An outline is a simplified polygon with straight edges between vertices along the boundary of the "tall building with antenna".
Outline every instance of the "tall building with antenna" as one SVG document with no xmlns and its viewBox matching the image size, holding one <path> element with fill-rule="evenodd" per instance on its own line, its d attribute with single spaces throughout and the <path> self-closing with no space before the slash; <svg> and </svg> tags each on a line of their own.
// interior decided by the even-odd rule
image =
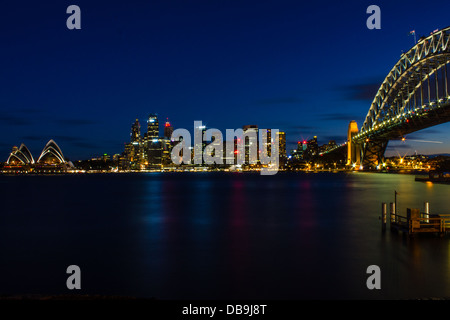
<svg viewBox="0 0 450 320">
<path fill-rule="evenodd" d="M 164 127 L 164 137 L 170 140 L 173 132 L 174 130 L 173 126 L 170 123 L 168 119 L 168 117 Z"/>
</svg>

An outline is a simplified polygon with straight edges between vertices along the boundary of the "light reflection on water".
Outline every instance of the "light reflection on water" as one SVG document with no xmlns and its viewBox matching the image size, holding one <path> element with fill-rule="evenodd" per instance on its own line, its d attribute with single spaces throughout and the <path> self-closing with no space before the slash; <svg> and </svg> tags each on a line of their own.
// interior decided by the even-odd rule
<svg viewBox="0 0 450 320">
<path fill-rule="evenodd" d="M 83 273 L 83 290 L 87 293 L 101 293 L 176 299 L 252 298 L 257 299 L 401 299 L 431 297 L 450 297 L 450 255 L 449 238 L 424 236 L 411 239 L 388 231 L 382 234 L 380 216 L 381 202 L 393 202 L 395 189 L 399 194 L 397 200 L 399 213 L 405 213 L 408 206 L 423 209 L 423 203 L 428 200 L 432 213 L 450 213 L 448 194 L 450 186 L 415 182 L 413 176 L 363 173 L 341 174 L 278 174 L 274 176 L 261 176 L 257 174 L 207 173 L 166 174 L 153 173 L 136 175 L 107 175 L 28 177 L 0 177 L 2 200 L 3 209 L 0 218 L 0 241 L 4 259 L 1 265 L 0 294 L 27 293 L 65 293 L 65 268 L 71 264 L 79 264 Z M 372 264 L 380 265 L 382 274 L 382 291 L 371 291 L 366 288 L 366 268 Z M 27 275 L 31 264 L 37 277 Z M 25 206 L 23 200 L 24 193 L 28 198 Z"/>
</svg>

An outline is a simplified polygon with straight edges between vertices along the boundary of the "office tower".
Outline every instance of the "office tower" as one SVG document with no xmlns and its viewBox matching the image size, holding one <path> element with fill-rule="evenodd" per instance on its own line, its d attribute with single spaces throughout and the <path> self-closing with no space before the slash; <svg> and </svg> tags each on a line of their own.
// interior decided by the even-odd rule
<svg viewBox="0 0 450 320">
<path fill-rule="evenodd" d="M 222 167 L 227 167 L 229 164 L 234 163 L 232 164 L 236 163 L 236 154 L 234 154 L 234 150 L 236 150 L 236 144 L 234 144 L 234 146 L 233 153 L 232 151 L 229 155 L 227 152 L 227 141 L 225 140 L 224 139 L 222 143 L 223 149 L 223 162 L 224 166 Z"/>
<path fill-rule="evenodd" d="M 244 125 L 242 129 L 243 129 L 244 132 L 249 129 L 254 129 L 258 130 L 258 126 L 256 125 Z"/>
<path fill-rule="evenodd" d="M 161 160 L 163 165 L 166 166 L 171 165 L 173 164 L 171 158 L 171 152 L 173 147 L 172 142 L 169 138 L 165 137 L 161 139 L 162 147 L 162 158 Z"/>
<path fill-rule="evenodd" d="M 163 165 L 172 165 L 171 154 L 173 147 L 175 144 L 172 140 L 172 136 L 174 129 L 167 117 L 167 120 L 164 127 L 164 137 L 162 140 L 162 161 Z"/>
<path fill-rule="evenodd" d="M 204 163 L 203 154 L 207 144 L 208 144 L 206 140 L 206 130 L 207 130 L 205 125 L 202 125 L 195 127 L 195 132 L 201 131 L 201 140 L 202 138 L 201 145 L 201 150 L 196 146 L 194 146 L 193 152 L 193 156 L 194 164 L 202 164 Z M 194 140 L 195 142 L 195 137 Z"/>
<path fill-rule="evenodd" d="M 139 121 L 137 118 L 136 120 L 133 124 L 131 128 L 131 132 L 130 134 L 131 138 L 131 142 L 139 142 L 141 138 L 140 127 Z"/>
<path fill-rule="evenodd" d="M 279 131 L 277 134 L 279 142 L 279 153 L 280 157 L 283 156 L 285 157 L 286 155 L 286 133 L 282 131 Z"/>
<path fill-rule="evenodd" d="M 140 129 L 140 124 L 137 118 L 135 122 L 132 126 L 131 133 L 130 161 L 130 165 L 131 169 L 136 170 L 142 169 L 141 168 L 141 164 L 144 153 L 142 142 L 142 139 Z"/>
<path fill-rule="evenodd" d="M 136 121 L 132 124 L 131 129 L 130 138 L 130 142 L 125 145 L 125 149 L 124 154 L 125 161 L 123 164 L 123 168 L 126 169 L 139 170 L 141 167 L 141 163 L 143 155 L 142 140 L 140 129 L 140 124 L 137 118 Z"/>
<path fill-rule="evenodd" d="M 286 133 L 281 131 L 280 130 L 277 134 L 277 138 L 279 143 L 279 164 L 282 169 L 286 164 L 287 159 L 286 150 Z"/>
<path fill-rule="evenodd" d="M 147 136 L 150 140 L 159 138 L 159 125 L 158 118 L 157 114 L 150 114 L 148 118 L 147 125 Z"/>
<path fill-rule="evenodd" d="M 156 169 L 161 167 L 162 162 L 162 158 L 163 144 L 162 140 L 159 136 L 159 123 L 157 114 L 150 114 L 147 121 L 147 132 L 145 136 L 144 143 L 145 152 L 144 161 L 146 167 Z"/>
<path fill-rule="evenodd" d="M 255 166 L 257 163 L 259 151 L 258 146 L 258 126 L 256 125 L 244 125 L 243 127 L 244 139 L 245 165 L 251 166 Z M 254 156 L 252 154 L 253 160 L 250 156 L 250 152 L 255 152 Z M 250 164 L 250 163 L 252 159 L 254 163 Z M 255 138 L 252 137 L 254 134 Z M 253 151 L 250 150 L 253 149 Z"/>
<path fill-rule="evenodd" d="M 265 146 L 264 146 L 267 151 L 267 154 L 270 158 L 271 154 L 271 143 L 272 145 L 271 129 L 266 129 L 267 135 Z M 263 143 L 262 141 L 259 143 Z"/>
<path fill-rule="evenodd" d="M 291 151 L 291 155 L 294 161 L 295 160 L 303 160 L 307 146 L 307 140 L 297 141 L 297 148 Z"/>
<path fill-rule="evenodd" d="M 174 130 L 173 126 L 172 126 L 168 120 L 167 118 L 167 120 L 164 127 L 164 137 L 170 140 L 171 140 L 171 137 Z"/>
<path fill-rule="evenodd" d="M 308 160 L 310 160 L 315 158 L 318 156 L 319 150 L 317 139 L 317 136 L 314 136 L 313 139 L 308 140 L 307 142 L 307 146 L 304 158 Z"/>
</svg>

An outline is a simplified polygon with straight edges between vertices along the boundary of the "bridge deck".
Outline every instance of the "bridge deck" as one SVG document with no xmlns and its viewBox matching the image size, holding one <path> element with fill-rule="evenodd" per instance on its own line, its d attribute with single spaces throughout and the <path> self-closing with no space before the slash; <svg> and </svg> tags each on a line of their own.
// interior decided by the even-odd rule
<svg viewBox="0 0 450 320">
<path fill-rule="evenodd" d="M 408 134 L 440 124 L 450 121 L 450 101 L 447 100 L 446 102 L 434 107 L 427 106 L 397 119 L 393 119 L 389 123 L 380 124 L 378 128 L 368 132 L 366 131 L 359 136 L 353 139 L 355 142 L 364 143 L 367 139 L 372 140 L 392 140 L 401 138 Z"/>
</svg>

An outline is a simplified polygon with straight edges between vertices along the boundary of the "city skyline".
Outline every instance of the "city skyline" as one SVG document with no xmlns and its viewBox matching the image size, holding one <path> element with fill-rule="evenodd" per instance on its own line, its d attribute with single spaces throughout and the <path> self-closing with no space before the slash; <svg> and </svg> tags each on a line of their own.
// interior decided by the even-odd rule
<svg viewBox="0 0 450 320">
<path fill-rule="evenodd" d="M 0 65 L 0 193 L 3 197 L 0 231 L 4 263 L 0 264 L 1 301 L 112 301 L 115 306 L 130 301 L 150 304 L 146 310 L 170 319 L 187 316 L 288 318 L 301 312 L 303 301 L 384 300 L 447 300 L 450 295 L 450 279 L 448 275 L 450 236 L 449 188 L 450 184 L 450 35 L 449 0 L 437 0 L 426 4 L 408 0 L 301 1 L 297 0 L 70 0 L 5 2 L 0 21 Z"/>
<path fill-rule="evenodd" d="M 65 26 L 67 4 L 29 4 L 26 11 L 14 4 L 7 4 L 8 16 L 2 20 L 2 36 L 7 46 L 0 56 L 5 63 L 1 99 L 4 112 L 0 118 L 2 161 L 7 159 L 13 145 L 25 143 L 33 154 L 39 153 L 42 143 L 55 138 L 69 159 L 85 159 L 102 153 L 119 154 L 128 140 L 129 126 L 135 118 L 144 119 L 152 112 L 160 114 L 162 119 L 168 117 L 175 128 L 191 129 L 193 121 L 202 120 L 207 126 L 220 129 L 241 127 L 249 123 L 286 132 L 288 150 L 294 149 L 296 142 L 318 137 L 320 145 L 334 139 L 338 143 L 345 142 L 348 123 L 355 119 L 360 127 L 377 89 L 400 55 L 415 43 L 409 32 L 414 29 L 419 37 L 446 26 L 445 13 L 438 9 L 407 6 L 401 1 L 394 3 L 379 1 L 382 14 L 381 30 L 368 30 L 365 25 L 368 2 L 309 4 L 288 1 L 276 2 L 258 2 L 248 1 L 238 4 L 197 1 L 125 5 L 115 1 L 91 3 L 79 0 L 83 21 L 81 30 L 68 30 Z M 448 153 L 450 143 L 447 139 L 450 125 L 444 124 L 409 135 L 406 142 L 391 142 L 385 155 L 420 153 L 425 154 Z M 425 11 L 433 15 L 433 21 L 418 19 Z"/>
</svg>

